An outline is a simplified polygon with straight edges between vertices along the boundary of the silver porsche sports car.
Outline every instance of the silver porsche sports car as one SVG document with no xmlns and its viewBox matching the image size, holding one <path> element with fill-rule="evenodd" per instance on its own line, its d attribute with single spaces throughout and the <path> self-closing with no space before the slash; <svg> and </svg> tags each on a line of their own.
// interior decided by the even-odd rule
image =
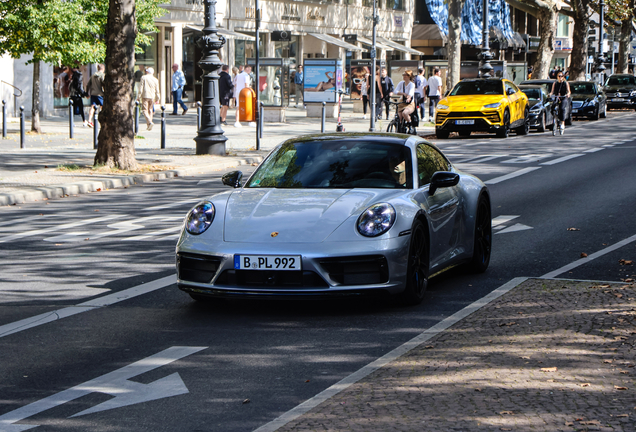
<svg viewBox="0 0 636 432">
<path fill-rule="evenodd" d="M 397 134 L 341 133 L 304 136 L 288 140 L 276 147 L 247 180 L 243 181 L 241 172 L 235 171 L 223 175 L 223 183 L 234 188 L 203 200 L 188 213 L 176 250 L 178 287 L 198 300 L 214 297 L 233 297 L 357 295 L 386 293 L 398 295 L 405 304 L 419 304 L 422 300 L 430 277 L 463 262 L 475 272 L 484 272 L 489 265 L 491 249 L 491 211 L 489 191 L 479 179 L 456 169 L 434 145 L 419 137 Z"/>
</svg>

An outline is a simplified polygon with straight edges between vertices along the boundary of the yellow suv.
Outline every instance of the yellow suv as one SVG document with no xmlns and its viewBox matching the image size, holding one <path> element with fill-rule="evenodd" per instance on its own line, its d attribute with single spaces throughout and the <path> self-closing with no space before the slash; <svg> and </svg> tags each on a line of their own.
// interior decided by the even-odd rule
<svg viewBox="0 0 636 432">
<path fill-rule="evenodd" d="M 447 139 L 450 132 L 458 132 L 460 136 L 468 136 L 474 131 L 480 131 L 496 133 L 498 137 L 506 138 L 510 130 L 514 129 L 517 134 L 522 135 L 528 134 L 529 128 L 528 115 L 529 111 L 528 98 L 514 83 L 506 79 L 496 78 L 465 79 L 457 83 L 451 91 L 438 103 L 435 118 L 436 136 L 441 139 Z"/>
</svg>

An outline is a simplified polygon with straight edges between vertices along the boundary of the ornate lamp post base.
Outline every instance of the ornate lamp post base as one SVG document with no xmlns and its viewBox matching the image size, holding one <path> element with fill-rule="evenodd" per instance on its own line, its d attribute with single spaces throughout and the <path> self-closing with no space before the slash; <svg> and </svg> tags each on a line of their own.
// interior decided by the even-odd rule
<svg viewBox="0 0 636 432">
<path fill-rule="evenodd" d="M 196 155 L 206 155 L 204 154 L 213 155 L 226 156 L 226 149 L 225 144 L 228 138 L 223 135 L 200 136 L 200 134 L 194 139 L 196 143 Z"/>
</svg>

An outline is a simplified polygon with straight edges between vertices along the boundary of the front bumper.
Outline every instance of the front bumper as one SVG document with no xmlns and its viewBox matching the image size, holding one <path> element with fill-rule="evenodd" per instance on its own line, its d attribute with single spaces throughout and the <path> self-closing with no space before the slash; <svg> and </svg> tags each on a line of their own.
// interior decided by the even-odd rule
<svg viewBox="0 0 636 432">
<path fill-rule="evenodd" d="M 477 118 L 473 119 L 446 119 L 441 126 L 436 124 L 436 130 L 440 131 L 455 132 L 476 132 L 474 131 L 495 133 L 499 130 L 503 129 L 503 125 L 496 124 L 492 124 L 482 118 Z M 464 121 L 466 120 L 472 120 L 474 124 L 457 124 L 457 121 Z"/>
<path fill-rule="evenodd" d="M 215 245 L 213 250 L 192 250 L 181 244 L 177 250 L 177 282 L 179 289 L 192 294 L 227 298 L 238 297 L 295 297 L 340 296 L 385 293 L 397 294 L 403 291 L 405 286 L 410 235 L 370 242 L 350 243 L 333 242 L 310 244 L 296 243 L 278 244 L 274 253 L 269 245 L 263 244 L 232 243 L 222 242 Z M 234 255 L 302 255 L 302 271 L 250 270 L 234 269 Z"/>
<path fill-rule="evenodd" d="M 573 117 L 592 117 L 596 115 L 597 115 L 598 109 L 598 105 L 587 105 L 578 107 L 574 107 L 574 104 L 571 111 Z"/>
<path fill-rule="evenodd" d="M 543 117 L 543 111 L 539 111 L 535 112 L 531 111 L 530 112 L 528 116 L 528 123 L 531 128 L 536 128 L 540 126 L 542 115 Z"/>
<path fill-rule="evenodd" d="M 608 93 L 607 98 L 607 108 L 636 108 L 636 97 L 616 96 L 610 96 Z"/>
</svg>

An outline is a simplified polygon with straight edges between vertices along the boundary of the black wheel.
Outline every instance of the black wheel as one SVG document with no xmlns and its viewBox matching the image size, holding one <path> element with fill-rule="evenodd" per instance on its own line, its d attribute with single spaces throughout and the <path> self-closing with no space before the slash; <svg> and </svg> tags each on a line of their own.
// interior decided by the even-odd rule
<svg viewBox="0 0 636 432">
<path fill-rule="evenodd" d="M 600 113 L 601 109 L 600 104 L 596 111 L 591 118 L 591 120 L 599 120 L 600 116 Z"/>
<path fill-rule="evenodd" d="M 529 132 L 528 111 L 527 107 L 524 113 L 524 121 L 523 125 L 518 127 L 515 131 L 517 135 L 527 135 Z"/>
<path fill-rule="evenodd" d="M 396 125 L 394 121 L 391 121 L 388 126 L 387 128 L 387 132 L 394 133 L 396 132 Z"/>
<path fill-rule="evenodd" d="M 449 136 L 449 132 L 447 131 L 438 131 L 440 130 L 436 131 L 436 137 L 439 139 L 447 139 Z"/>
<path fill-rule="evenodd" d="M 469 131 L 460 131 L 459 134 L 460 137 L 469 137 L 471 134 L 471 132 Z"/>
<path fill-rule="evenodd" d="M 469 264 L 470 270 L 477 273 L 483 273 L 488 268 L 491 254 L 492 236 L 491 211 L 489 201 L 482 197 L 478 203 L 475 226 L 474 243 L 473 256 Z"/>
<path fill-rule="evenodd" d="M 600 115 L 601 118 L 607 118 L 607 106 L 608 105 L 604 104 L 603 109 Z"/>
<path fill-rule="evenodd" d="M 428 240 L 424 225 L 419 221 L 414 222 L 411 232 L 411 239 L 409 247 L 407 272 L 405 289 L 400 298 L 403 304 L 410 305 L 417 305 L 421 303 L 428 285 L 429 257 Z"/>
<path fill-rule="evenodd" d="M 503 127 L 497 131 L 497 137 L 502 138 L 506 138 L 508 137 L 510 121 L 510 115 L 508 110 L 507 109 L 504 113 L 503 123 Z"/>
<path fill-rule="evenodd" d="M 547 122 L 545 113 L 542 113 L 540 116 L 539 124 L 537 130 L 537 131 L 541 133 L 545 132 L 546 128 L 546 122 Z"/>
</svg>

